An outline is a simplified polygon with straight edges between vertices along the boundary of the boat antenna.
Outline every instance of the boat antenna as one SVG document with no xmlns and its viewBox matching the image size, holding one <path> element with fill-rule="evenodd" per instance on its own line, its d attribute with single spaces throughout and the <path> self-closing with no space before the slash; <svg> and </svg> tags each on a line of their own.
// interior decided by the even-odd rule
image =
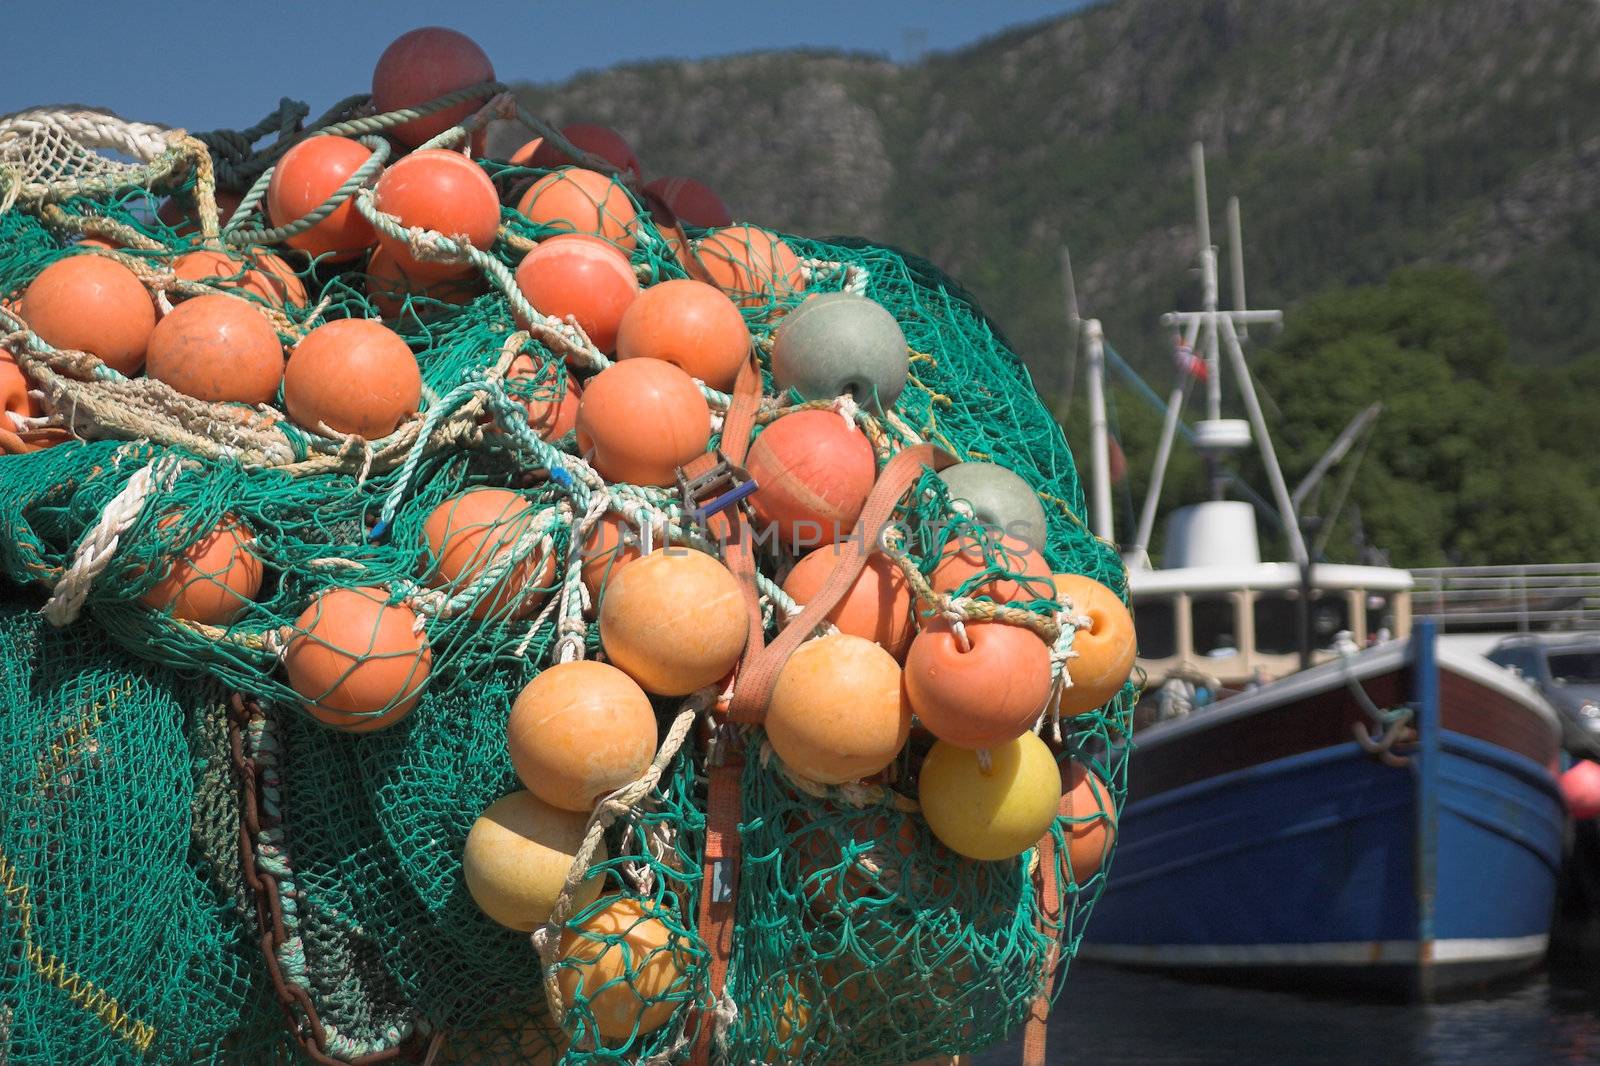
<svg viewBox="0 0 1600 1066">
<path fill-rule="evenodd" d="M 1086 373 L 1090 423 L 1090 515 L 1092 532 L 1101 539 L 1114 543 L 1109 462 L 1109 438 L 1104 386 L 1105 376 L 1104 336 L 1101 323 L 1097 318 L 1081 319 L 1068 249 L 1063 243 L 1061 252 L 1066 308 L 1072 340 L 1068 368 L 1068 402 L 1070 407 L 1071 389 L 1074 385 L 1078 341 L 1077 336 L 1081 331 L 1087 342 Z"/>
</svg>

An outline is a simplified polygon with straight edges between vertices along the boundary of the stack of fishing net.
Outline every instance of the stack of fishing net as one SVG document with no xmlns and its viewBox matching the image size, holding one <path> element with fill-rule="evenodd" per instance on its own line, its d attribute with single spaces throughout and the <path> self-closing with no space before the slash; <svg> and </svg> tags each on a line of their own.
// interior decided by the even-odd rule
<svg viewBox="0 0 1600 1066">
<path fill-rule="evenodd" d="M 1050 575 L 1084 575 L 1124 595 L 1119 559 L 1088 532 L 1072 456 L 1019 361 L 967 294 L 926 262 L 859 240 L 820 241 L 741 226 L 702 230 L 618 166 L 520 111 L 498 83 L 471 78 L 393 103 L 353 97 L 313 123 L 292 103 L 253 129 L 194 136 L 81 110 L 27 112 L 0 121 L 0 445 L 0 688 L 0 1063 L 55 1062 L 904 1062 L 986 1048 L 1027 1019 L 1073 952 L 1105 873 L 1122 786 L 1130 686 L 1115 684 L 1087 709 L 1066 698 L 1091 612 Z M 875 469 L 909 472 L 874 540 L 925 627 L 989 621 L 1028 630 L 1048 649 L 1050 697 L 1030 727 L 1061 771 L 1062 794 L 1035 841 L 1000 859 L 963 857 L 933 832 L 918 797 L 938 745 L 920 726 L 866 779 L 826 785 L 788 762 L 755 715 L 737 713 L 742 671 L 670 695 L 644 682 L 655 743 L 632 780 L 563 812 L 532 798 L 508 747 L 508 716 L 520 693 L 556 665 L 603 661 L 604 598 L 652 554 L 720 554 L 732 571 L 750 520 L 750 470 L 706 460 L 720 502 L 696 493 L 693 467 L 645 485 L 599 472 L 604 444 L 572 433 L 572 408 L 613 361 L 576 317 L 548 314 L 517 283 L 524 257 L 580 223 L 537 211 L 538 190 L 571 181 L 570 161 L 602 177 L 588 231 L 621 250 L 644 293 L 677 278 L 721 286 L 741 313 L 753 359 L 734 381 L 694 383 L 715 421 L 708 456 L 739 457 L 780 417 L 819 411 L 870 442 Z M 249 304 L 290 357 L 290 378 L 253 403 L 205 399 L 185 376 L 48 340 L 72 333 L 34 284 L 54 264 L 89 257 L 119 265 L 163 322 L 191 302 L 223 295 Z M 806 395 L 773 379 L 774 335 L 808 297 L 841 292 L 889 311 L 909 352 L 903 392 Z M 417 227 L 381 208 L 374 181 L 420 144 L 470 159 L 504 201 L 487 236 Z M 379 322 L 411 352 L 421 380 L 410 408 L 376 431 L 305 415 L 387 387 L 382 369 L 292 376 L 317 330 L 348 320 Z M 1021 476 L 1044 512 L 1032 560 L 983 528 L 984 513 L 934 470 L 952 460 L 993 464 Z M 272 186 L 277 167 L 315 131 L 362 146 L 364 155 L 328 190 L 284 217 Z M 764 542 L 747 552 L 755 632 L 745 660 L 792 627 L 794 545 Z M 559 155 L 498 162 L 467 155 L 490 119 L 520 121 Z M 530 870 L 529 810 L 547 826 L 544 906 L 494 896 Z M 355 253 L 315 244 L 328 221 L 374 233 Z M 475 883 L 463 855 L 482 844 L 490 859 Z M 941 565 L 965 552 L 959 580 L 940 585 Z M 110 321 L 90 305 L 84 336 Z M 241 388 L 229 363 L 215 388 Z"/>
</svg>

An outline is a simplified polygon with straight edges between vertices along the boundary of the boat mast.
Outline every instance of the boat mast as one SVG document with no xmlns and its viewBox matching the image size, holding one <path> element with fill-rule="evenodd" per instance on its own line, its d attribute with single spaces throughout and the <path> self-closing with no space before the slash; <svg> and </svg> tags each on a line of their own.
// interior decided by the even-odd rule
<svg viewBox="0 0 1600 1066">
<path fill-rule="evenodd" d="M 1103 329 L 1098 319 L 1080 319 L 1069 252 L 1064 244 L 1061 250 L 1067 313 L 1074 346 L 1069 357 L 1069 387 L 1080 335 L 1087 342 L 1086 375 L 1090 421 L 1090 498 L 1092 532 L 1099 538 L 1114 543 L 1109 463 L 1108 429 L 1104 389 L 1105 365 Z"/>
</svg>

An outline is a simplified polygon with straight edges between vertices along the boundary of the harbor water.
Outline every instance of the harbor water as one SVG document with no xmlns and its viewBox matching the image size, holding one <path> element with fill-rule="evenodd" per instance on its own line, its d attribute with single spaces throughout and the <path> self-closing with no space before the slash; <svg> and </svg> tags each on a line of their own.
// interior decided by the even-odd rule
<svg viewBox="0 0 1600 1066">
<path fill-rule="evenodd" d="M 1428 1005 L 1345 1001 L 1280 992 L 1210 985 L 1086 964 L 1074 965 L 1051 1017 L 1049 1066 L 1246 1066 L 1288 1064 L 1313 1066 L 1565 1066 L 1600 1063 L 1600 965 L 1583 974 L 1550 975 L 1542 972 L 1491 994 Z M 996 1049 L 977 1059 L 978 1066 L 1010 1066 L 1018 1061 L 1016 1045 Z"/>
</svg>

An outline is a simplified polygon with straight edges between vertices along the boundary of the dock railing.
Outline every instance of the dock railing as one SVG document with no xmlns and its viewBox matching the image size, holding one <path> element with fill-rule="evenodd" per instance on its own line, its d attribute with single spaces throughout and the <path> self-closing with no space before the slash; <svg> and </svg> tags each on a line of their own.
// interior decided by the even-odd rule
<svg viewBox="0 0 1600 1066">
<path fill-rule="evenodd" d="M 1411 571 L 1415 582 L 1411 605 L 1415 616 L 1437 619 L 1440 631 L 1487 630 L 1511 630 L 1522 631 L 1600 629 L 1600 562 L 1587 563 L 1425 568 Z"/>
</svg>

